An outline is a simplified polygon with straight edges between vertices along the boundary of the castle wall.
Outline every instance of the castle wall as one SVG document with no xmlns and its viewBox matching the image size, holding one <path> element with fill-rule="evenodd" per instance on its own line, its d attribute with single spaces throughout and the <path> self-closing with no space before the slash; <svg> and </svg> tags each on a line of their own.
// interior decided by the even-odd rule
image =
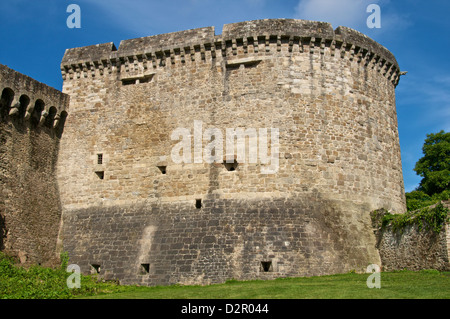
<svg viewBox="0 0 450 319">
<path fill-rule="evenodd" d="M 68 102 L 68 96 L 56 90 L 0 64 L 0 93 L 2 94 L 0 102 L 0 183 L 1 187 L 0 200 L 0 212 L 1 216 L 0 227 L 0 249 L 18 257 L 22 263 L 51 265 L 57 260 L 56 247 L 61 216 L 61 206 L 59 198 L 59 191 L 56 176 L 56 166 L 59 148 L 59 142 L 64 124 Z"/>
<path fill-rule="evenodd" d="M 394 232 L 390 229 L 386 230 L 380 235 L 378 247 L 383 266 L 384 271 L 402 270 L 405 269 L 411 270 L 434 269 L 441 271 L 447 271 L 450 269 L 449 258 L 449 253 L 450 241 L 447 237 L 448 227 L 448 223 L 440 233 L 436 233 L 431 230 L 429 231 L 419 230 L 417 226 L 408 226 L 402 233 Z"/>
<path fill-rule="evenodd" d="M 220 281 L 234 277 L 242 279 L 267 276 L 269 272 L 260 271 L 261 262 L 270 261 L 276 276 L 325 274 L 365 268 L 369 263 L 380 263 L 368 212 L 381 207 L 404 212 L 404 196 L 395 104 L 395 90 L 399 77 L 399 66 L 390 52 L 358 32 L 341 27 L 334 31 L 328 23 L 293 20 L 260 20 L 224 26 L 222 35 L 215 35 L 214 28 L 204 28 L 144 38 L 122 41 L 118 49 L 111 43 L 67 50 L 61 65 L 64 81 L 63 92 L 71 96 L 71 116 L 66 124 L 59 160 L 58 180 L 60 185 L 63 216 L 61 239 L 73 262 L 87 271 L 91 265 L 100 265 L 101 273 L 129 282 L 156 284 Z M 278 161 L 275 172 L 267 174 L 264 170 L 277 161 L 250 163 L 250 152 L 245 159 L 239 159 L 236 171 L 227 171 L 221 157 L 217 162 L 175 163 L 171 154 L 179 142 L 170 136 L 178 128 L 186 128 L 191 134 L 192 160 L 196 154 L 195 139 L 209 128 L 217 128 L 225 137 L 227 128 L 261 129 L 279 133 L 278 143 L 273 135 L 268 142 L 269 151 Z M 148 264 L 149 272 L 140 273 L 141 264 Z M 205 137 L 202 142 L 203 150 L 210 141 Z M 224 159 L 230 151 L 224 143 Z M 199 198 L 202 202 L 201 208 L 195 208 Z"/>
<path fill-rule="evenodd" d="M 439 233 L 425 227 L 420 229 L 418 225 L 414 224 L 403 227 L 401 230 L 394 231 L 391 225 L 378 230 L 376 234 L 377 240 L 377 247 L 379 251 L 384 271 L 402 270 L 405 269 L 411 270 L 434 269 L 441 271 L 446 271 L 450 270 L 449 255 L 450 257 L 450 228 L 447 222 Z M 443 202 L 444 207 L 450 208 L 450 202 Z M 431 208 L 435 206 L 435 205 L 429 207 Z"/>
</svg>

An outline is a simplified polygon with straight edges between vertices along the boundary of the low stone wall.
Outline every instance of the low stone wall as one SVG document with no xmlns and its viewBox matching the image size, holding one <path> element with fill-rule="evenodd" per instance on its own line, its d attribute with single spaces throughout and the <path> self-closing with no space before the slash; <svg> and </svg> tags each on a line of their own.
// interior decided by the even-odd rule
<svg viewBox="0 0 450 319">
<path fill-rule="evenodd" d="M 379 250 L 383 271 L 387 271 L 407 269 L 410 270 L 433 269 L 441 271 L 446 271 L 450 270 L 449 258 L 450 252 L 450 225 L 447 223 L 440 232 L 436 232 L 430 229 L 423 227 L 421 230 L 417 224 L 408 225 L 399 230 L 394 231 L 392 225 L 377 229 L 376 233 L 377 241 L 377 247 Z M 443 205 L 449 207 L 450 201 Z"/>
</svg>

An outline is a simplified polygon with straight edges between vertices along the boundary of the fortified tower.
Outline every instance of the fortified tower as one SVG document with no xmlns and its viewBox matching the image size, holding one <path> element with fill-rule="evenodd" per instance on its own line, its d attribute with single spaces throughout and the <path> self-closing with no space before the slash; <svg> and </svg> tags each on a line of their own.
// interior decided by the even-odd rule
<svg viewBox="0 0 450 319">
<path fill-rule="evenodd" d="M 400 78 L 400 70 L 395 58 L 389 51 L 361 33 L 345 27 L 332 28 L 329 23 L 282 19 L 252 21 L 225 25 L 220 36 L 210 27 L 122 41 L 117 49 L 112 42 L 67 50 L 62 61 L 63 92 L 70 95 L 70 110 L 61 144 L 58 175 L 63 213 L 61 239 L 72 263 L 78 264 L 83 272 L 98 272 L 107 279 L 117 278 L 123 283 L 151 285 L 216 283 L 231 279 L 248 279 L 331 274 L 364 269 L 370 264 L 381 264 L 368 212 L 382 207 L 399 212 L 405 212 L 404 193 L 395 102 L 395 88 Z M 226 148 L 227 129 L 243 130 L 247 136 L 245 158 L 236 153 L 237 147 Z M 223 137 L 223 154 L 218 147 L 211 152 L 211 132 Z M 258 156 L 256 161 L 251 160 L 255 150 L 248 152 L 249 145 L 258 145 L 257 155 L 267 151 L 269 162 Z M 181 149 L 181 132 L 190 137 Z M 211 164 L 207 154 L 216 159 Z"/>
</svg>

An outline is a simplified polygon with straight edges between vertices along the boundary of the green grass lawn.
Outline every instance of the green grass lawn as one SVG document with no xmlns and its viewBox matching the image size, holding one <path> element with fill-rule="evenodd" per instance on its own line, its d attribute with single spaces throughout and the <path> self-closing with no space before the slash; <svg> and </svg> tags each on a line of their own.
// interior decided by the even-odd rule
<svg viewBox="0 0 450 319">
<path fill-rule="evenodd" d="M 84 298 L 109 299 L 450 299 L 450 273 L 441 273 L 437 271 L 400 271 L 398 272 L 381 273 L 381 288 L 368 288 L 366 282 L 369 274 L 356 274 L 352 273 L 326 276 L 303 278 L 286 278 L 267 281 L 260 280 L 254 281 L 230 281 L 226 283 L 206 286 L 176 286 L 154 287 L 127 287 L 125 292 L 98 295 Z"/>
</svg>

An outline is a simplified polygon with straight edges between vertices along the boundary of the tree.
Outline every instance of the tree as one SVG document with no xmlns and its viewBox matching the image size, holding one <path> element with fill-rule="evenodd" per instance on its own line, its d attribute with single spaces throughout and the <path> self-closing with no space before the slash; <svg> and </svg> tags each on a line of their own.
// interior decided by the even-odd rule
<svg viewBox="0 0 450 319">
<path fill-rule="evenodd" d="M 438 133 L 427 134 L 422 150 L 424 155 L 416 164 L 414 170 L 418 175 L 422 177 L 418 190 L 423 192 L 431 196 L 450 189 L 450 133 L 449 133 L 442 130 Z"/>
</svg>

